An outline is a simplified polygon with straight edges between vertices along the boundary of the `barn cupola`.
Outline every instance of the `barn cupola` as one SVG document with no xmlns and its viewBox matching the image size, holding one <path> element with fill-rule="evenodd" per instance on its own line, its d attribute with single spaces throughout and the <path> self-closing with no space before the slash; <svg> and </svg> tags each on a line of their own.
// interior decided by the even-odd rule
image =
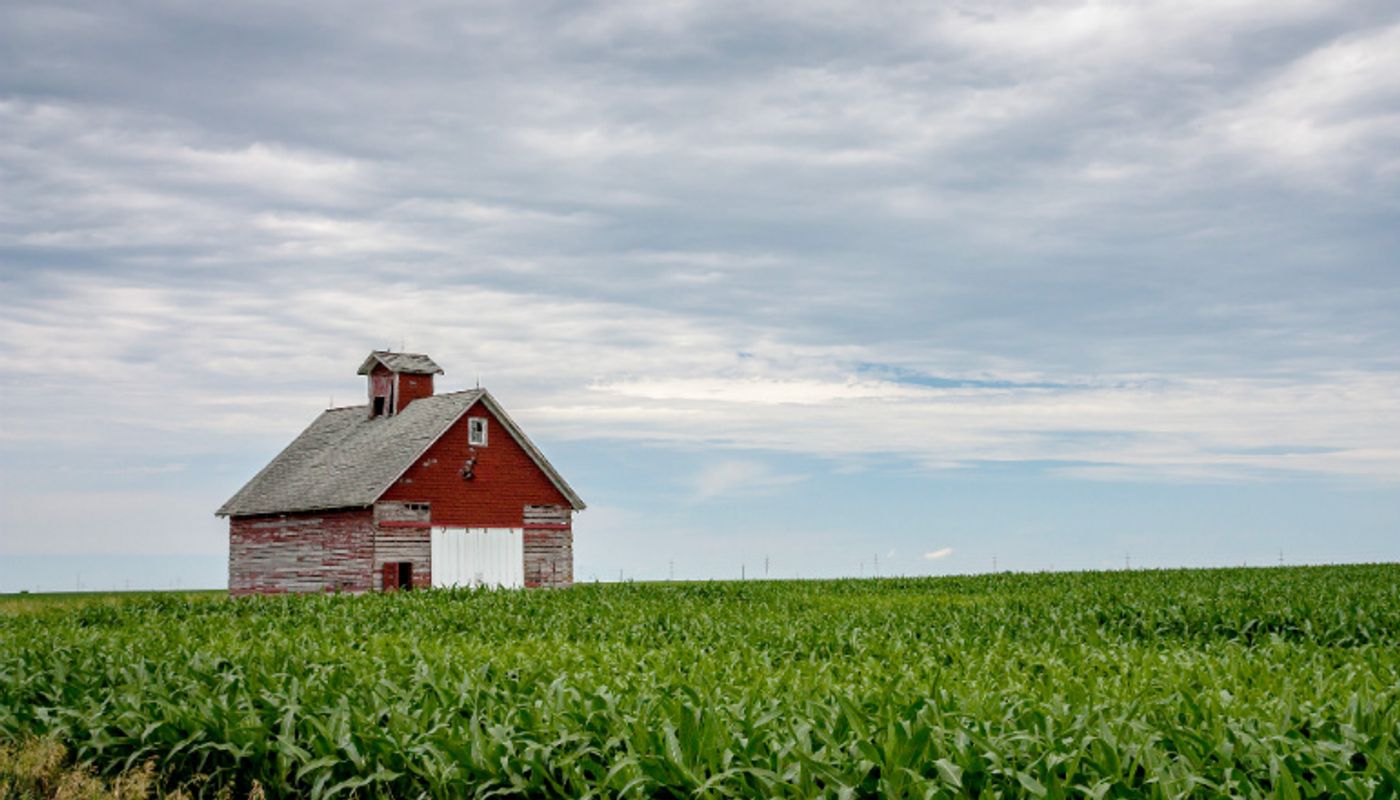
<svg viewBox="0 0 1400 800">
<path fill-rule="evenodd" d="M 358 374 L 368 376 L 369 414 L 371 418 L 394 416 L 415 400 L 432 396 L 434 392 L 433 384 L 434 374 L 443 374 L 443 370 L 425 354 L 385 351 L 373 351 L 359 368 Z"/>
</svg>

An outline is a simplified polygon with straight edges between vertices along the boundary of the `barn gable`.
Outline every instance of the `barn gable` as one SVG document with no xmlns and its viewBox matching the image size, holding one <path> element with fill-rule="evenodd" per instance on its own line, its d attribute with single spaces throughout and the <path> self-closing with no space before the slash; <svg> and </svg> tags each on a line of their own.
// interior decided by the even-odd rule
<svg viewBox="0 0 1400 800">
<path fill-rule="evenodd" d="M 513 439 L 542 471 L 554 486 L 567 500 L 572 509 L 576 511 L 584 510 L 586 505 L 548 461 L 544 455 L 489 392 L 483 391 L 479 402 L 494 415 Z"/>
<path fill-rule="evenodd" d="M 527 505 L 574 507 L 574 503 L 536 462 L 525 445 L 511 435 L 503 418 L 484 400 L 475 404 L 390 486 L 379 501 L 431 502 L 433 523 L 437 525 L 472 527 L 518 527 L 522 524 L 523 510 Z M 463 472 L 468 463 L 471 478 L 464 478 Z"/>
</svg>

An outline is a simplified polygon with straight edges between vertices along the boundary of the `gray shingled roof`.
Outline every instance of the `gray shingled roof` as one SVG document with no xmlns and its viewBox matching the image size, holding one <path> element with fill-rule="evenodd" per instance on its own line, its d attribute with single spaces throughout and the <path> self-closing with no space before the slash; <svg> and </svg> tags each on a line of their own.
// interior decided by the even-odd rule
<svg viewBox="0 0 1400 800">
<path fill-rule="evenodd" d="M 581 500 L 489 394 L 480 389 L 416 399 L 394 416 L 369 418 L 367 405 L 327 410 L 215 513 L 220 516 L 242 516 L 324 510 L 372 505 L 464 412 L 481 399 L 577 510 L 585 507 Z"/>
<path fill-rule="evenodd" d="M 377 363 L 381 363 L 390 370 L 394 372 L 413 374 L 443 374 L 444 372 L 431 358 L 424 354 L 383 351 L 373 351 L 362 364 L 357 373 L 363 375 L 370 373 Z"/>
</svg>

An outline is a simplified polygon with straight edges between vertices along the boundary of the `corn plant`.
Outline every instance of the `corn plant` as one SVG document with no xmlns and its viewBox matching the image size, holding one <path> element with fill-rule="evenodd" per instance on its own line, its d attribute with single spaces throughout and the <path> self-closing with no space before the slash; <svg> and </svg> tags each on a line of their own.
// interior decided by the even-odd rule
<svg viewBox="0 0 1400 800">
<path fill-rule="evenodd" d="M 1400 788 L 1400 565 L 1287 569 L 1121 572 L 872 580 L 602 585 L 547 592 L 469 591 L 223 599 L 154 595 L 89 603 L 28 601 L 16 611 L 0 600 L 0 741 L 54 738 L 102 774 L 117 775 L 152 762 L 162 784 L 194 795 L 245 794 L 255 785 L 273 797 L 1044 797 L 1394 797 Z"/>
</svg>

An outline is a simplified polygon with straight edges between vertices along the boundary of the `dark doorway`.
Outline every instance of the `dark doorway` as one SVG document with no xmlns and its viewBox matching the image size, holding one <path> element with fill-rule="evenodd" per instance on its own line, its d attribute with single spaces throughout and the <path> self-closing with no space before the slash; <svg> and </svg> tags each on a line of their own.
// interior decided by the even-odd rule
<svg viewBox="0 0 1400 800">
<path fill-rule="evenodd" d="M 411 590 L 413 586 L 413 577 L 412 562 L 385 562 L 383 566 L 383 591 L 390 591 Z"/>
</svg>

